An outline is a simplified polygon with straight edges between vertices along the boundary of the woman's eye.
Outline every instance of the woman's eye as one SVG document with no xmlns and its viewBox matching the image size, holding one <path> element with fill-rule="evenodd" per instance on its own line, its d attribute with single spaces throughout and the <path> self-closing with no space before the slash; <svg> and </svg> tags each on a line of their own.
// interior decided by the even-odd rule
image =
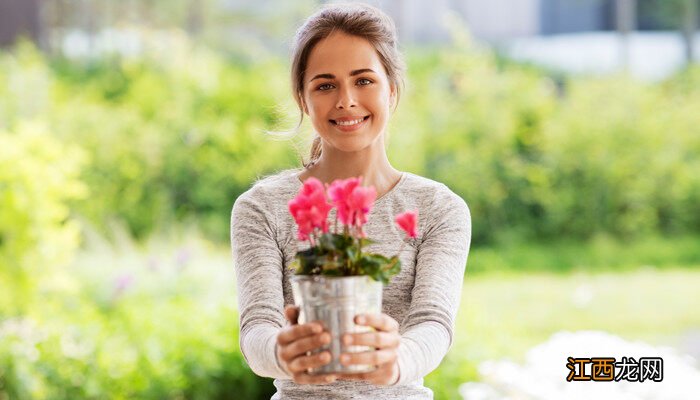
<svg viewBox="0 0 700 400">
<path fill-rule="evenodd" d="M 322 84 L 317 87 L 317 90 L 323 91 L 328 90 L 333 87 L 332 86 L 332 85 L 327 83 L 326 84 Z"/>
<path fill-rule="evenodd" d="M 357 81 L 357 83 L 360 85 L 367 85 L 372 83 L 372 81 L 366 78 L 362 78 Z"/>
</svg>

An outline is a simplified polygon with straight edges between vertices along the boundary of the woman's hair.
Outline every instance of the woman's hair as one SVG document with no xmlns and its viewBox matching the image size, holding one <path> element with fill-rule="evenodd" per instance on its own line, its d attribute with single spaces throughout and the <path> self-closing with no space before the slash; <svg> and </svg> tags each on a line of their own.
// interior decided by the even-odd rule
<svg viewBox="0 0 700 400">
<path fill-rule="evenodd" d="M 293 96 L 300 110 L 300 119 L 297 128 L 302 124 L 304 116 L 302 99 L 304 76 L 306 70 L 309 56 L 314 46 L 335 31 L 339 31 L 366 39 L 375 49 L 384 67 L 390 83 L 396 88 L 396 101 L 393 108 L 398 104 L 404 80 L 405 65 L 398 48 L 396 29 L 393 20 L 379 9 L 365 4 L 351 3 L 343 4 L 328 4 L 307 19 L 305 23 L 297 30 L 292 49 L 292 61 L 291 72 Z M 313 141 L 308 162 L 302 162 L 306 168 L 318 160 L 321 154 L 321 139 L 317 136 Z"/>
</svg>

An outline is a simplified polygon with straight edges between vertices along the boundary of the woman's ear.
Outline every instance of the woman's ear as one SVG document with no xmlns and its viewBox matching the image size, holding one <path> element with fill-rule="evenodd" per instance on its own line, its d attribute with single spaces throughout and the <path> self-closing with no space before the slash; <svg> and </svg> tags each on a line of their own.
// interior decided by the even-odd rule
<svg viewBox="0 0 700 400">
<path fill-rule="evenodd" d="M 396 86 L 395 84 L 391 84 L 390 89 L 390 108 L 394 108 L 396 107 L 397 97 L 397 93 Z"/>
<path fill-rule="evenodd" d="M 303 92 L 300 91 L 299 93 L 299 97 L 301 104 L 303 112 L 307 115 L 309 115 L 308 108 L 305 100 L 303 96 Z"/>
</svg>

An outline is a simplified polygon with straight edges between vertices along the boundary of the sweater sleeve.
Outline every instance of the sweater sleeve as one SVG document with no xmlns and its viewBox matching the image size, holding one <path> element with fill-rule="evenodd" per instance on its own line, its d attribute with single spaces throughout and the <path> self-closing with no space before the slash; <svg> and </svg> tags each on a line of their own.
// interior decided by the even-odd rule
<svg viewBox="0 0 700 400">
<path fill-rule="evenodd" d="M 281 367 L 276 356 L 276 337 L 285 323 L 283 312 L 284 303 L 282 286 L 283 272 L 283 255 L 275 239 L 275 214 L 263 208 L 264 202 L 254 195 L 256 187 L 238 197 L 233 206 L 231 220 L 231 241 L 237 285 L 239 320 L 239 343 L 241 351 L 253 372 L 260 376 L 281 379 L 289 379 L 289 375 Z"/>
<path fill-rule="evenodd" d="M 460 301 L 463 280 L 471 237 L 471 222 L 469 210 L 464 200 L 443 185 L 436 193 L 431 205 L 431 211 L 425 215 L 423 239 L 419 246 L 416 261 L 415 283 L 412 292 L 412 298 L 408 313 L 402 324 L 401 331 L 401 339 L 398 351 L 398 360 L 400 375 L 396 384 L 408 383 L 420 379 L 436 368 L 446 354 L 452 343 L 456 315 Z"/>
</svg>

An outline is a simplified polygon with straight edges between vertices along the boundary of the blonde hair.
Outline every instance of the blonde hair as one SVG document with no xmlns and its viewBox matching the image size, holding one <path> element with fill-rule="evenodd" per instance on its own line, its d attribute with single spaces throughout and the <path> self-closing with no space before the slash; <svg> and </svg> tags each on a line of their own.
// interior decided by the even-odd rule
<svg viewBox="0 0 700 400">
<path fill-rule="evenodd" d="M 398 47 L 396 28 L 392 19 L 382 11 L 377 8 L 365 4 L 351 3 L 342 4 L 328 4 L 309 17 L 296 33 L 292 50 L 291 78 L 293 95 L 300 111 L 300 118 L 297 129 L 301 126 L 304 116 L 303 100 L 302 99 L 304 76 L 311 51 L 317 43 L 335 31 L 340 31 L 344 33 L 366 39 L 375 49 L 385 69 L 389 81 L 396 90 L 396 100 L 393 105 L 394 109 L 398 104 L 404 81 L 405 65 Z M 308 162 L 301 161 L 304 167 L 308 167 L 317 161 L 321 155 L 321 138 L 317 136 L 313 141 L 310 152 L 310 158 Z"/>
</svg>

